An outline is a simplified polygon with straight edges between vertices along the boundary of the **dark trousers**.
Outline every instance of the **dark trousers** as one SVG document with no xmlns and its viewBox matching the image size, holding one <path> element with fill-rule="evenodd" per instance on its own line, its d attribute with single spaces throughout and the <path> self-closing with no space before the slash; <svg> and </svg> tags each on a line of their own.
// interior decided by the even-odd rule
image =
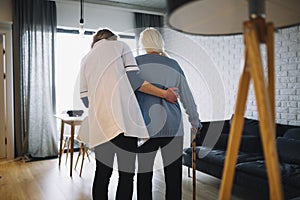
<svg viewBox="0 0 300 200">
<path fill-rule="evenodd" d="M 118 185 L 116 195 L 116 200 L 131 200 L 133 193 L 133 186 L 135 169 L 135 165 L 137 141 L 135 137 L 127 137 L 123 135 L 125 134 L 121 134 L 116 137 L 110 141 L 95 147 L 96 164 L 96 168 L 92 191 L 93 199 L 96 200 L 108 200 L 108 188 L 113 169 L 114 156 L 116 155 L 117 159 L 119 175 Z"/>
<path fill-rule="evenodd" d="M 138 200 L 152 200 L 152 187 L 153 169 L 155 157 L 160 147 L 163 163 L 166 188 L 165 194 L 165 200 L 181 200 L 182 196 L 182 157 L 183 141 L 183 137 L 164 137 L 162 138 L 152 138 L 148 140 L 145 144 L 138 148 L 138 164 L 137 187 L 137 194 Z"/>
</svg>

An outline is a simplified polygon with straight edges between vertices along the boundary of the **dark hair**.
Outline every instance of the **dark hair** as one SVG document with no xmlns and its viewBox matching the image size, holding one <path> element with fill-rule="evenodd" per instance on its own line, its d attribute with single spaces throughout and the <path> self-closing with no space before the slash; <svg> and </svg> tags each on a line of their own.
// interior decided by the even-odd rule
<svg viewBox="0 0 300 200">
<path fill-rule="evenodd" d="M 117 35 L 116 35 L 111 31 L 107 29 L 103 29 L 98 31 L 97 32 L 93 37 L 93 41 L 91 47 L 93 47 L 96 42 L 103 39 L 114 40 L 118 39 L 117 38 Z"/>
</svg>

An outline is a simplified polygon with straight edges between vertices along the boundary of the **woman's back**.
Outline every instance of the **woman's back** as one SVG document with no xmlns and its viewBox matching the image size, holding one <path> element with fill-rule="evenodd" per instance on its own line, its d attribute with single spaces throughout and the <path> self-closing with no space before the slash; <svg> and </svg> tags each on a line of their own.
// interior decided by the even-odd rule
<svg viewBox="0 0 300 200">
<path fill-rule="evenodd" d="M 140 92 L 135 92 L 140 105 L 143 115 L 146 124 L 149 132 L 149 136 L 160 137 L 170 137 L 183 134 L 182 126 L 180 126 L 182 122 L 181 117 L 181 111 L 180 107 L 178 103 L 174 104 L 169 103 L 163 99 L 148 95 L 144 93 Z M 172 87 L 180 87 L 181 81 L 182 71 L 180 67 L 175 60 L 171 59 L 167 57 L 155 54 L 148 54 L 136 57 L 137 63 L 140 69 L 140 75 L 142 79 L 144 79 L 160 88 L 165 89 Z"/>
</svg>

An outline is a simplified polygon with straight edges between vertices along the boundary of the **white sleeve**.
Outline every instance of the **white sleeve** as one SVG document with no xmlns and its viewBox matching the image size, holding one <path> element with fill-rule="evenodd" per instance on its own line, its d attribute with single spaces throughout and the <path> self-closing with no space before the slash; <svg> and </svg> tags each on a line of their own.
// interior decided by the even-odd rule
<svg viewBox="0 0 300 200">
<path fill-rule="evenodd" d="M 126 73 L 128 71 L 139 71 L 139 67 L 138 69 L 137 64 L 134 56 L 133 55 L 131 50 L 129 46 L 125 43 L 124 42 L 123 48 L 122 57 L 125 69 L 126 69 Z"/>
<path fill-rule="evenodd" d="M 85 67 L 84 62 L 81 63 L 80 74 L 80 98 L 87 97 L 88 95 L 88 88 L 85 72 Z"/>
</svg>

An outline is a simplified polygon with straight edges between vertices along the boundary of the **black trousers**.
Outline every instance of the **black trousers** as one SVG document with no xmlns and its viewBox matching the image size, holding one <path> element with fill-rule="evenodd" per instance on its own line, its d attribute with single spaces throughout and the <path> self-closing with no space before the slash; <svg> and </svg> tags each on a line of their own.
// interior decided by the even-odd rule
<svg viewBox="0 0 300 200">
<path fill-rule="evenodd" d="M 133 137 L 127 137 L 123 135 L 125 134 L 121 134 L 116 137 L 110 141 L 95 147 L 96 164 L 96 168 L 92 191 L 93 199 L 96 200 L 108 200 L 108 188 L 113 169 L 114 156 L 116 155 L 117 159 L 119 175 L 118 185 L 116 195 L 116 200 L 131 200 L 133 193 L 133 187 L 135 168 L 136 151 L 137 143 L 137 139 Z"/>
<path fill-rule="evenodd" d="M 138 164 L 137 187 L 137 194 L 138 200 L 152 200 L 152 187 L 153 169 L 155 157 L 160 148 L 163 162 L 166 188 L 165 195 L 165 200 L 181 200 L 182 196 L 182 157 L 183 141 L 183 137 L 164 137 L 162 138 L 152 138 L 148 140 L 145 144 L 138 148 Z"/>
</svg>

